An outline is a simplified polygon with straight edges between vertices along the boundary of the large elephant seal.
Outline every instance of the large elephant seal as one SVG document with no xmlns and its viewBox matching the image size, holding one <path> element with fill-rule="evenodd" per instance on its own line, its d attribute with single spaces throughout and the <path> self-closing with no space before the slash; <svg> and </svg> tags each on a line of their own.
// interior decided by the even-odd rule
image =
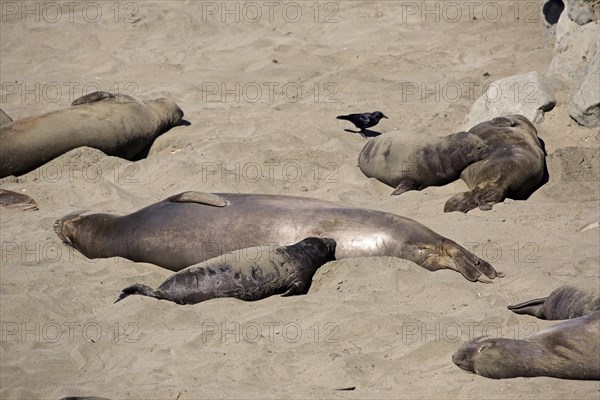
<svg viewBox="0 0 600 400">
<path fill-rule="evenodd" d="M 13 121 L 1 108 L 0 111 L 0 126 L 5 125 Z"/>
<path fill-rule="evenodd" d="M 89 258 L 102 258 L 119 256 L 135 261 L 152 263 L 176 271 L 232 250 L 264 245 L 288 245 L 309 237 L 329 237 L 336 241 L 336 258 L 368 256 L 394 256 L 412 261 L 429 270 L 448 269 L 456 270 L 472 281 L 487 281 L 482 276 L 492 279 L 503 274 L 496 272 L 492 266 L 449 239 L 443 237 L 415 221 L 389 213 L 350 207 L 311 198 L 253 194 L 211 194 L 195 192 L 184 192 L 125 216 L 98 214 L 73 213 L 55 222 L 55 231 L 60 238 Z"/>
<path fill-rule="evenodd" d="M 136 284 L 125 288 L 118 301 L 130 295 L 138 294 L 172 301 L 179 304 L 194 304 L 214 298 L 231 297 L 247 301 L 255 301 L 277 294 L 288 296 L 305 293 L 309 287 L 313 276 L 317 269 L 327 262 L 335 260 L 335 251 L 336 243 L 332 238 L 306 238 L 300 242 L 286 247 L 276 246 L 262 246 L 239 250 L 225 254 L 184 269 L 171 276 L 156 290 L 144 285 Z"/>
<path fill-rule="evenodd" d="M 482 139 L 472 133 L 460 132 L 444 137 L 439 137 L 431 135 L 417 135 L 410 133 L 392 133 L 384 134 L 369 141 L 360 152 L 358 163 L 359 167 L 366 176 L 374 178 L 397 189 L 391 194 L 398 195 L 411 190 L 421 190 L 430 186 L 442 186 L 458 179 L 463 170 L 469 165 L 482 159 L 486 154 L 487 148 Z"/>
<path fill-rule="evenodd" d="M 561 322 L 524 340 L 478 338 L 460 347 L 458 351 L 452 357 L 453 362 L 462 369 L 490 378 L 499 379 L 521 377 L 545 376 L 568 379 L 600 380 L 600 311 L 595 311 L 589 315 Z"/>
<path fill-rule="evenodd" d="M 478 207 L 483 210 L 490 210 L 494 204 L 501 202 L 506 198 L 524 199 L 537 189 L 544 176 L 545 164 L 545 154 L 534 126 L 527 118 L 521 115 L 509 115 L 481 123 L 468 131 L 484 140 L 490 154 L 480 161 L 469 165 L 460 175 L 471 191 L 457 194 L 446 201 L 444 212 L 459 211 L 465 212 Z"/>
<path fill-rule="evenodd" d="M 15 208 L 19 208 L 23 210 L 31 210 L 33 211 L 38 210 L 38 206 L 34 199 L 27 195 L 20 193 L 3 189 L 0 189 L 0 207 Z"/>
<path fill-rule="evenodd" d="M 559 320 L 575 318 L 587 315 L 595 311 L 600 310 L 600 289 L 583 290 L 572 286 L 563 286 L 554 290 L 548 297 L 530 300 L 516 305 L 508 306 L 508 309 L 518 314 L 526 314 L 534 316 L 541 319 L 550 320 Z"/>
<path fill-rule="evenodd" d="M 96 92 L 75 100 L 72 107 L 35 117 L 31 117 L 9 123 L 0 127 L 0 178 L 11 175 L 22 175 L 75 148 L 85 146 L 96 148 L 107 154 L 132 160 L 149 145 L 159 134 L 181 122 L 183 113 L 176 103 L 167 99 L 160 99 L 148 101 L 139 101 L 129 96 L 121 95 L 114 95 L 104 92 Z"/>
</svg>

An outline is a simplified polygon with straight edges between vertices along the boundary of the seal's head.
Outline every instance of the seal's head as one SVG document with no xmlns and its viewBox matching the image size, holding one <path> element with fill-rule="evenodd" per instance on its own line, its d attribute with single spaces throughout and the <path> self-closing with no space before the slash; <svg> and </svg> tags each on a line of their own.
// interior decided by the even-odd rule
<svg viewBox="0 0 600 400">
<path fill-rule="evenodd" d="M 313 260 L 319 260 L 322 262 L 311 264 L 318 267 L 327 262 L 335 260 L 336 241 L 330 238 L 308 237 L 297 243 L 286 247 L 287 250 L 295 253 L 299 253 Z"/>
<path fill-rule="evenodd" d="M 529 343 L 529 347 L 525 341 L 497 338 L 488 338 L 483 336 L 461 346 L 452 357 L 452 361 L 459 367 L 464 370 L 471 372 L 490 378 L 498 379 L 511 378 L 519 376 L 535 376 L 531 372 L 535 364 L 536 350 L 536 346 Z"/>
<path fill-rule="evenodd" d="M 54 230 L 58 237 L 65 243 L 75 248 L 73 241 L 74 224 L 73 222 L 80 218 L 82 214 L 87 211 L 77 211 L 69 214 L 57 220 L 54 224 Z"/>
<path fill-rule="evenodd" d="M 163 116 L 163 130 L 175 126 L 182 124 L 184 113 L 178 105 L 173 101 L 169 99 L 165 98 L 160 98 L 155 100 L 149 101 L 146 103 L 159 112 L 159 114 Z"/>
</svg>

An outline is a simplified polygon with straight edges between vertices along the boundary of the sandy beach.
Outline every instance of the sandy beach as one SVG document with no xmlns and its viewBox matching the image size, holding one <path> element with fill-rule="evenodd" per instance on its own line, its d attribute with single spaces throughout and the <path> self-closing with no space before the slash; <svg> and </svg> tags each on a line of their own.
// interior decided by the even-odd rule
<svg viewBox="0 0 600 400">
<path fill-rule="evenodd" d="M 471 106 L 493 80 L 534 71 L 547 74 L 556 39 L 542 30 L 539 1 L 482 1 L 473 6 L 460 2 L 451 10 L 442 2 L 350 1 L 328 2 L 208 2 L 175 0 L 122 2 L 80 1 L 73 7 L 60 3 L 2 1 L 0 40 L 1 108 L 15 120 L 67 107 L 75 98 L 97 89 L 148 99 L 167 97 L 177 102 L 190 124 L 173 128 L 155 140 L 147 158 L 132 163 L 89 148 L 78 148 L 25 175 L 1 179 L 0 187 L 29 195 L 38 202 L 39 211 L 1 210 L 0 323 L 0 398 L 5 399 L 57 399 L 66 396 L 98 396 L 113 399 L 532 399 L 598 399 L 600 382 L 543 378 L 489 379 L 463 371 L 452 363 L 451 356 L 461 344 L 482 335 L 522 339 L 555 323 L 510 313 L 505 306 L 544 296 L 562 284 L 600 284 L 600 159 L 598 130 L 581 126 L 569 117 L 566 106 L 575 84 L 557 79 L 556 106 L 536 128 L 546 147 L 549 181 L 524 201 L 506 200 L 487 211 L 443 213 L 445 200 L 468 187 L 461 181 L 391 197 L 392 188 L 362 175 L 356 160 L 367 139 L 344 130 L 352 125 L 334 118 L 341 114 L 380 110 L 389 116 L 372 129 L 382 132 L 446 135 L 463 130 Z M 114 305 L 122 289 L 136 282 L 157 287 L 172 271 L 119 258 L 90 260 L 63 244 L 53 231 L 54 220 L 77 210 L 125 214 L 188 189 L 207 192 L 259 193 L 304 196 L 398 214 L 418 221 L 483 258 L 506 275 L 490 284 L 472 283 L 454 271 L 428 271 L 411 262 L 395 258 L 349 258 L 328 263 L 317 271 L 308 295 L 247 302 L 234 299 L 215 299 L 188 307 L 136 295 Z"/>
</svg>

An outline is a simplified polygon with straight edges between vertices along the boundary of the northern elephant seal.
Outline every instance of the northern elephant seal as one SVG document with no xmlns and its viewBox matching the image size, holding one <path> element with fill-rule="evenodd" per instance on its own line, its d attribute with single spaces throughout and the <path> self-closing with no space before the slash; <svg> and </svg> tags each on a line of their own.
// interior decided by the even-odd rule
<svg viewBox="0 0 600 400">
<path fill-rule="evenodd" d="M 27 195 L 20 193 L 3 189 L 0 189 L 0 207 L 15 208 L 20 208 L 23 210 L 38 210 L 38 206 L 34 199 Z"/>
<path fill-rule="evenodd" d="M 430 186 L 442 186 L 458 179 L 463 170 L 469 165 L 482 159 L 487 153 L 487 148 L 482 139 L 472 133 L 460 132 L 444 137 L 429 135 L 416 135 L 412 133 L 388 133 L 371 140 L 363 148 L 359 156 L 358 165 L 362 172 L 368 177 L 374 178 L 397 189 L 391 194 L 398 195 L 411 190 L 421 190 Z"/>
<path fill-rule="evenodd" d="M 508 115 L 478 124 L 467 132 L 461 132 L 443 137 L 408 134 L 383 135 L 368 142 L 359 155 L 359 167 L 366 176 L 375 178 L 395 188 L 394 195 L 398 195 L 410 190 L 421 190 L 427 187 L 444 185 L 460 178 L 466 183 L 470 191 L 456 194 L 446 202 L 444 212 L 459 211 L 465 212 L 478 207 L 483 210 L 490 210 L 493 205 L 507 198 L 522 199 L 531 194 L 539 185 L 543 178 L 545 169 L 545 154 L 535 128 L 523 115 Z"/>
<path fill-rule="evenodd" d="M 524 340 L 479 338 L 460 347 L 458 351 L 452 357 L 453 362 L 462 369 L 490 378 L 499 379 L 521 377 L 545 376 L 568 379 L 600 380 L 600 311 L 595 311 L 589 315 L 561 322 Z"/>
<path fill-rule="evenodd" d="M 75 148 L 85 146 L 96 148 L 107 154 L 132 160 L 149 145 L 160 134 L 182 121 L 183 113 L 176 103 L 167 99 L 140 101 L 126 95 L 114 95 L 104 92 L 96 92 L 75 100 L 74 106 L 35 117 L 31 117 L 11 122 L 0 127 L 0 178 L 11 175 L 22 175 Z"/>
<path fill-rule="evenodd" d="M 485 281 L 482 275 L 491 279 L 504 275 L 496 272 L 492 266 L 449 239 L 443 237 L 415 221 L 389 213 L 344 206 L 322 200 L 300 197 L 253 194 L 209 194 L 197 192 L 184 192 L 125 216 L 98 214 L 73 213 L 55 222 L 55 231 L 60 238 L 89 258 L 102 258 L 119 256 L 135 261 L 148 262 L 176 271 L 232 250 L 264 245 L 288 245 L 309 237 L 329 237 L 337 241 L 336 258 L 368 256 L 394 256 L 412 261 L 429 270 L 448 269 L 456 270 L 472 281 Z"/>
<path fill-rule="evenodd" d="M 464 169 L 460 177 L 469 186 L 470 191 L 456 194 L 447 201 L 444 208 L 444 212 L 459 211 L 465 212 L 478 207 L 483 210 L 490 210 L 494 204 L 501 202 L 506 198 L 519 199 L 525 199 L 538 187 L 544 177 L 545 165 L 545 154 L 534 126 L 527 118 L 521 115 L 509 115 L 481 123 L 470 129 L 469 132 L 483 139 L 490 155 Z"/>
<path fill-rule="evenodd" d="M 0 126 L 5 125 L 13 121 L 1 108 L 0 111 Z"/>
<path fill-rule="evenodd" d="M 277 294 L 288 296 L 305 293 L 310 285 L 313 276 L 317 269 L 327 262 L 334 260 L 336 242 L 332 238 L 305 238 L 298 243 L 286 247 L 276 246 L 262 246 L 239 250 L 221 255 L 214 258 L 181 270 L 170 277 L 155 290 L 145 285 L 135 284 L 124 289 L 118 301 L 135 294 L 153 297 L 159 299 L 169 300 L 179 304 L 194 304 L 214 298 L 232 297 L 247 301 L 255 301 Z"/>
<path fill-rule="evenodd" d="M 548 320 L 558 320 L 575 318 L 587 315 L 595 311 L 600 310 L 600 291 L 596 289 L 588 290 L 584 290 L 571 286 L 563 286 L 553 290 L 548 297 L 530 300 L 516 305 L 508 306 L 508 309 L 518 314 L 525 314 L 532 315 L 538 318 Z"/>
</svg>

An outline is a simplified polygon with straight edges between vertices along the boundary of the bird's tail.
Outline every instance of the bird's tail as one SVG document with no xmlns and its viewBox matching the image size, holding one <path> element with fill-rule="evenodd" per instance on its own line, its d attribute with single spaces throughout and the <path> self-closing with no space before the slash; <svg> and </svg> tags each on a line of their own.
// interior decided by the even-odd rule
<svg viewBox="0 0 600 400">
<path fill-rule="evenodd" d="M 350 116 L 348 115 L 340 115 L 336 117 L 336 119 L 345 120 L 350 120 Z"/>
</svg>

